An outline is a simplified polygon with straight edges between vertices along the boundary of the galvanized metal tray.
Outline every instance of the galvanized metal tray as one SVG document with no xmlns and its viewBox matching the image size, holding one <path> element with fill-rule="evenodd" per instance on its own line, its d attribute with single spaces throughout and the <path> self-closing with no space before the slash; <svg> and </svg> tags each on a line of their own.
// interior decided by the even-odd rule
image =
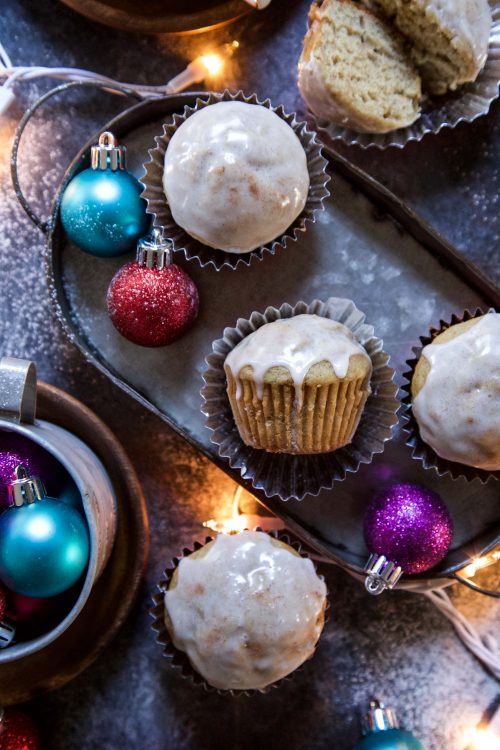
<svg viewBox="0 0 500 750">
<path fill-rule="evenodd" d="M 295 243 L 249 268 L 217 271 L 175 258 L 188 269 L 200 289 L 201 313 L 197 324 L 181 341 L 161 350 L 140 349 L 122 338 L 112 326 L 106 313 L 105 294 L 112 275 L 129 258 L 99 259 L 86 255 L 67 241 L 59 220 L 59 201 L 67 181 L 87 164 L 91 139 L 70 166 L 55 199 L 47 232 L 46 267 L 52 297 L 60 319 L 71 339 L 99 369 L 143 405 L 155 413 L 244 486 L 252 488 L 218 456 L 200 410 L 201 377 L 212 341 L 220 336 L 224 327 L 269 305 L 334 296 L 351 298 L 366 314 L 391 356 L 398 384 L 418 337 L 443 318 L 467 308 L 500 308 L 500 291 L 476 268 L 386 189 L 328 147 L 332 177 L 331 196 L 317 222 Z M 484 485 L 440 478 L 432 471 L 426 471 L 412 457 L 399 427 L 394 438 L 374 461 L 321 495 L 285 503 L 253 491 L 259 500 L 282 519 L 306 543 L 356 575 L 361 573 L 367 554 L 361 531 L 361 518 L 369 498 L 382 482 L 401 480 L 415 481 L 438 491 L 449 506 L 455 523 L 455 537 L 451 552 L 439 567 L 421 577 L 402 578 L 402 586 L 426 588 L 463 566 L 468 560 L 491 549 L 500 539 L 500 483 L 494 479 Z M 138 104 L 101 128 L 112 130 L 128 146 L 130 167 L 138 176 L 164 120 L 197 97 L 190 93 Z"/>
</svg>

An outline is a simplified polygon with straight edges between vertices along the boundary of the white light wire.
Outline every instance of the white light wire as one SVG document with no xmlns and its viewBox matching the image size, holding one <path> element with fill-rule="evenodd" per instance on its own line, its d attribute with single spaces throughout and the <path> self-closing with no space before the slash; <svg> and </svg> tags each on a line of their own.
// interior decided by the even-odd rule
<svg viewBox="0 0 500 750">
<path fill-rule="evenodd" d="M 94 81 L 99 83 L 122 88 L 135 93 L 144 98 L 157 98 L 178 92 L 193 84 L 200 83 L 211 72 L 206 63 L 207 56 L 201 55 L 188 63 L 187 67 L 179 74 L 166 83 L 158 85 L 150 85 L 127 83 L 84 69 L 61 67 L 31 66 L 14 66 L 5 48 L 0 41 L 0 113 L 6 109 L 14 98 L 13 85 L 18 82 L 28 81 L 41 77 L 47 77 L 77 82 L 83 82 Z M 237 41 L 222 46 L 221 52 L 224 58 L 230 57 L 239 45 Z M 116 95 L 125 95 L 126 91 L 119 91 L 114 88 L 104 89 Z"/>
</svg>

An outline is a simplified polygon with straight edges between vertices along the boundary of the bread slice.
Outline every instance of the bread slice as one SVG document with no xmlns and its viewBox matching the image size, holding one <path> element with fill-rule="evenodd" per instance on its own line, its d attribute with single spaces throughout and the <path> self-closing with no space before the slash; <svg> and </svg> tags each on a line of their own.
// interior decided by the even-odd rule
<svg viewBox="0 0 500 750">
<path fill-rule="evenodd" d="M 421 92 L 420 78 L 412 63 L 406 58 L 403 37 L 368 9 L 349 0 L 325 0 L 321 6 L 313 5 L 310 14 L 310 27 L 306 35 L 299 65 L 299 88 L 308 106 L 316 116 L 361 132 L 382 133 L 410 125 L 418 118 Z"/>
<path fill-rule="evenodd" d="M 444 94 L 464 83 L 475 80 L 486 62 L 491 24 L 491 13 L 488 0 L 374 0 L 380 10 L 412 44 L 410 55 L 421 75 L 424 89 L 434 95 Z"/>
</svg>

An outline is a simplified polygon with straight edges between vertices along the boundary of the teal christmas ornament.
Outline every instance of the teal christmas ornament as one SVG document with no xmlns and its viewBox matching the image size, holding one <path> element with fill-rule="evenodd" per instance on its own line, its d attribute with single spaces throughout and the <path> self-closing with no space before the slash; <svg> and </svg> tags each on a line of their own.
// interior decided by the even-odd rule
<svg viewBox="0 0 500 750">
<path fill-rule="evenodd" d="M 64 484 L 59 494 L 59 499 L 79 512 L 79 513 L 83 513 L 83 506 L 81 494 L 75 482 L 69 477 Z"/>
<path fill-rule="evenodd" d="M 125 169 L 126 163 L 126 147 L 118 145 L 113 133 L 105 132 L 100 135 L 98 145 L 91 148 L 91 167 L 77 174 L 65 188 L 60 205 L 60 216 L 65 231 L 71 241 L 87 253 L 101 257 L 111 257 L 120 255 L 134 249 L 139 238 L 148 232 L 150 219 L 146 213 L 146 202 L 140 197 L 142 189 L 137 179 Z"/>
<path fill-rule="evenodd" d="M 24 466 L 20 465 L 15 468 L 15 479 L 9 487 L 9 508 L 0 515 L 0 579 L 9 589 L 24 596 L 45 598 L 57 595 L 71 587 L 80 577 L 87 566 L 89 555 L 89 535 L 85 521 L 75 509 L 57 499 L 47 496 L 43 484 L 38 478 L 29 476 Z"/>
<path fill-rule="evenodd" d="M 363 722 L 363 737 L 353 750 L 425 750 L 423 744 L 411 733 L 399 728 L 394 711 L 385 707 L 378 699 L 370 700 L 369 710 Z"/>
</svg>

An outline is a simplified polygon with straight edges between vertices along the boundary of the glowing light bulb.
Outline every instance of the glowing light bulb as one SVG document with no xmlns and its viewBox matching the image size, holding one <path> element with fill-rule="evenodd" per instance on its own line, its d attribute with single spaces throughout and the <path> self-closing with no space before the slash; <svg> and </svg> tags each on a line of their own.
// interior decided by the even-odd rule
<svg viewBox="0 0 500 750">
<path fill-rule="evenodd" d="M 470 563 L 464 568 L 462 572 L 464 577 L 469 578 L 470 578 L 474 577 L 477 571 L 477 567 L 474 563 Z"/>
<path fill-rule="evenodd" d="M 240 46 L 238 41 L 234 41 L 218 48 L 218 51 L 208 52 L 195 58 L 181 73 L 168 82 L 167 87 L 168 93 L 176 93 L 185 89 L 194 84 L 202 82 L 207 77 L 215 77 L 221 73 L 226 62 Z"/>
<path fill-rule="evenodd" d="M 218 74 L 222 69 L 224 64 L 222 59 L 220 55 L 216 54 L 209 54 L 199 57 L 200 62 L 204 65 L 209 75 L 214 76 Z"/>
<path fill-rule="evenodd" d="M 500 736 L 489 729 L 476 729 L 471 732 L 470 739 L 468 746 L 468 750 L 499 750 L 500 746 Z"/>
</svg>

